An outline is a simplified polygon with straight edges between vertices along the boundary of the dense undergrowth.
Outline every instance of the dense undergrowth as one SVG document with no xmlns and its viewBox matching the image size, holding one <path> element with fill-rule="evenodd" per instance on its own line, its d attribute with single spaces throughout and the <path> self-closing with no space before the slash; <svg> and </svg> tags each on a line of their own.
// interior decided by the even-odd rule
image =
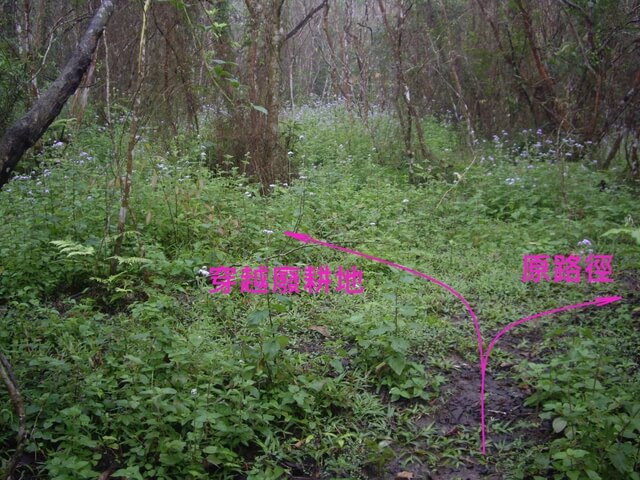
<svg viewBox="0 0 640 480">
<path fill-rule="evenodd" d="M 292 178 L 271 188 L 269 197 L 232 169 L 213 177 L 205 165 L 212 140 L 186 136 L 167 146 L 143 140 L 137 146 L 131 217 L 121 255 L 112 257 L 120 189 L 109 136 L 95 127 L 86 127 L 69 143 L 47 147 L 32 168 L 0 192 L 1 297 L 0 348 L 11 360 L 26 403 L 29 439 L 19 470 L 24 478 L 93 479 L 112 467 L 112 478 L 146 479 L 205 478 L 391 478 L 401 469 L 453 478 L 470 465 L 498 478 L 638 478 L 640 409 L 637 301 L 639 256 L 637 194 L 612 172 L 606 174 L 569 161 L 583 149 L 570 140 L 546 144 L 543 132 L 500 134 L 468 151 L 449 126 L 430 120 L 425 126 L 429 145 L 447 166 L 439 180 L 425 166 L 419 171 L 420 185 L 409 185 L 393 124 L 382 114 L 372 117 L 370 131 L 349 120 L 339 109 L 311 109 L 285 120 Z M 488 370 L 497 376 L 516 378 L 538 415 L 489 422 L 488 456 L 479 455 L 480 423 L 443 432 L 435 413 L 441 398 L 457 396 L 450 388 L 463 366 L 478 369 L 474 330 L 459 302 L 439 287 L 380 264 L 327 249 L 297 244 L 281 232 L 293 230 L 418 269 L 451 285 L 468 298 L 479 316 L 484 335 L 528 314 L 613 294 L 626 299 L 601 309 L 577 310 L 520 326 L 516 338 L 526 360 L 497 345 Z M 363 271 L 364 294 L 275 295 L 211 294 L 202 267 L 219 266 L 354 266 Z M 586 249 L 614 255 L 614 283 L 522 283 L 523 254 L 587 254 Z M 0 391 L 0 462 L 8 461 L 18 423 L 5 391 Z"/>
</svg>

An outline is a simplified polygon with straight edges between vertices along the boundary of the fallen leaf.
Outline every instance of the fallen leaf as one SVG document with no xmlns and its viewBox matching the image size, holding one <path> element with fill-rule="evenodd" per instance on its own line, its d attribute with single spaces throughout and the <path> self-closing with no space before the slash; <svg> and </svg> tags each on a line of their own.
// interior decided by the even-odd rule
<svg viewBox="0 0 640 480">
<path fill-rule="evenodd" d="M 458 426 L 454 426 L 448 431 L 443 435 L 446 437 L 448 437 L 453 435 L 457 433 L 459 429 L 458 430 Z"/>
<path fill-rule="evenodd" d="M 395 479 L 398 480 L 410 480 L 414 479 L 415 476 L 413 472 L 407 471 L 402 471 L 397 474 L 396 475 Z"/>
<path fill-rule="evenodd" d="M 329 337 L 330 335 L 329 331 L 328 331 L 327 327 L 323 326 L 314 326 L 316 325 L 309 327 L 310 330 L 315 331 L 319 333 L 325 337 Z"/>
</svg>

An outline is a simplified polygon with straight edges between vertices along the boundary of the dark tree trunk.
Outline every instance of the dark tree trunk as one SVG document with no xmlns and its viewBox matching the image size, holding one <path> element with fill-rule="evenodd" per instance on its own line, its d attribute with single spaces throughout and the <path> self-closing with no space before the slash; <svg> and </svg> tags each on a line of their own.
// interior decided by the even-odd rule
<svg viewBox="0 0 640 480">
<path fill-rule="evenodd" d="M 74 94 L 81 82 L 85 72 L 91 63 L 92 57 L 102 33 L 113 11 L 117 0 L 102 0 L 101 4 L 92 19 L 79 44 L 59 76 L 25 115 L 8 128 L 0 140 L 0 188 L 9 181 L 12 172 L 26 150 L 36 143 L 59 114 L 70 96 Z"/>
</svg>

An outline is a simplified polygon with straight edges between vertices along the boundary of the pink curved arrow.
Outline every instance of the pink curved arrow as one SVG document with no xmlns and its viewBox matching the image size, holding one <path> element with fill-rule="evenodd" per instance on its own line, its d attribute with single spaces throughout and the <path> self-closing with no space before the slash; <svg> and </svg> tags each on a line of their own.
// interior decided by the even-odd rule
<svg viewBox="0 0 640 480">
<path fill-rule="evenodd" d="M 311 243 L 365 258 L 369 260 L 388 265 L 398 269 L 403 270 L 434 283 L 448 291 L 462 302 L 472 319 L 476 333 L 479 354 L 481 377 L 480 400 L 481 434 L 481 440 L 482 454 L 486 454 L 485 402 L 485 386 L 486 372 L 489 356 L 495 345 L 502 336 L 512 329 L 521 324 L 534 319 L 564 311 L 592 306 L 601 307 L 623 299 L 619 296 L 607 297 L 599 297 L 591 301 L 566 306 L 541 312 L 530 316 L 524 317 L 507 325 L 496 335 L 492 338 L 485 353 L 483 348 L 484 342 L 482 336 L 478 319 L 470 304 L 463 295 L 447 284 L 431 276 L 405 266 L 377 257 L 369 255 L 337 245 L 318 240 L 306 234 L 288 231 L 283 234 L 303 243 Z"/>
</svg>

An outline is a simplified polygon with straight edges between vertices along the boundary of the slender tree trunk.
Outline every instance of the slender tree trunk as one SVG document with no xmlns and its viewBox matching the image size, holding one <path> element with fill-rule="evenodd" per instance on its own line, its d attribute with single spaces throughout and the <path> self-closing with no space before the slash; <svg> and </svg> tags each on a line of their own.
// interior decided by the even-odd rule
<svg viewBox="0 0 640 480">
<path fill-rule="evenodd" d="M 138 64 L 136 80 L 136 87 L 134 97 L 132 116 L 129 133 L 129 139 L 127 149 L 127 160 L 125 177 L 122 186 L 121 206 L 117 226 L 117 236 L 114 245 L 113 256 L 116 257 L 120 256 L 121 250 L 123 244 L 126 227 L 126 221 L 130 208 L 130 199 L 133 177 L 133 168 L 134 160 L 133 151 L 137 142 L 137 134 L 139 123 L 139 118 L 141 103 L 141 88 L 145 77 L 146 59 L 146 39 L 147 17 L 148 12 L 151 6 L 151 0 L 145 0 L 143 11 L 143 19 L 138 52 Z M 114 259 L 111 266 L 111 275 L 115 274 L 117 269 L 117 259 Z"/>
<path fill-rule="evenodd" d="M 410 89 L 404 71 L 402 34 L 408 12 L 411 7 L 405 9 L 404 0 L 397 1 L 395 5 L 395 26 L 392 25 L 383 0 L 378 0 L 378 5 L 382 14 L 383 23 L 391 46 L 394 58 L 395 88 L 395 102 L 405 141 L 405 147 L 409 162 L 410 176 L 413 176 L 414 153 L 412 143 L 412 129 L 414 124 L 417 135 L 421 159 L 428 160 L 432 163 L 436 163 L 436 158 L 426 144 L 423 130 L 418 114 L 412 101 Z M 405 107 L 407 112 L 406 117 L 403 121 L 403 111 Z"/>
<path fill-rule="evenodd" d="M 85 110 L 88 102 L 89 90 L 94 81 L 96 68 L 96 51 L 93 55 L 89 66 L 85 74 L 81 85 L 75 93 L 71 108 L 72 115 L 75 116 L 77 125 L 81 125 L 83 120 Z"/>
<path fill-rule="evenodd" d="M 540 78 L 541 105 L 546 112 L 549 119 L 556 129 L 561 129 L 563 125 L 567 120 L 566 114 L 563 110 L 558 101 L 555 90 L 556 83 L 554 79 L 550 74 L 547 67 L 542 58 L 541 53 L 535 38 L 531 16 L 528 9 L 523 5 L 522 0 L 514 0 L 516 5 L 520 11 L 523 19 L 524 30 L 534 62 L 535 66 Z"/>
<path fill-rule="evenodd" d="M 26 412 L 23 398 L 21 393 L 11 365 L 7 357 L 0 351 L 0 378 L 7 389 L 16 414 L 18 418 L 18 431 L 16 437 L 16 448 L 13 454 L 9 459 L 4 470 L 0 472 L 0 480 L 12 480 L 14 471 L 26 446 L 27 429 L 26 418 Z"/>
</svg>

